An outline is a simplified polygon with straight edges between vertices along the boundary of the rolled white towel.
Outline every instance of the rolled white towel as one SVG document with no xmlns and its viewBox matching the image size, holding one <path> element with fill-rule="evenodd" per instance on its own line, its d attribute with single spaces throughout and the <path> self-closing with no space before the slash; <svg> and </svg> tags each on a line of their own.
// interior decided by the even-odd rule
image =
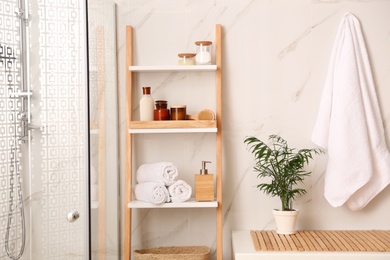
<svg viewBox="0 0 390 260">
<path fill-rule="evenodd" d="M 168 191 L 166 187 L 165 187 L 163 183 L 155 182 L 143 182 L 145 183 L 140 183 L 135 186 L 134 191 L 135 198 L 138 200 L 155 204 L 161 204 L 167 202 L 170 200 Z"/>
<path fill-rule="evenodd" d="M 175 203 L 176 202 L 184 202 L 191 198 L 192 193 L 192 189 L 191 186 L 184 181 L 182 180 L 178 180 L 173 184 L 168 187 L 168 191 L 171 198 L 171 201 Z"/>
<path fill-rule="evenodd" d="M 177 180 L 178 176 L 178 171 L 176 167 L 173 163 L 169 162 L 161 162 L 157 163 L 144 164 L 137 169 L 136 177 L 137 183 L 152 182 L 161 182 L 168 186 L 172 185 Z"/>
</svg>

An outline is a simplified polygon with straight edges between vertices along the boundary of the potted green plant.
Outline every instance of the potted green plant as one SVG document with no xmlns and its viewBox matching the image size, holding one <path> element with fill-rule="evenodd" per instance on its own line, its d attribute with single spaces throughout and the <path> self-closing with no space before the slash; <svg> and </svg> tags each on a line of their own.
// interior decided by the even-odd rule
<svg viewBox="0 0 390 260">
<path fill-rule="evenodd" d="M 277 226 L 277 233 L 282 234 L 291 234 L 295 233 L 295 224 L 298 213 L 298 210 L 293 208 L 293 202 L 298 195 L 306 194 L 306 190 L 296 186 L 303 182 L 304 178 L 312 173 L 304 170 L 304 166 L 308 164 L 310 159 L 313 159 L 313 155 L 323 153 L 323 150 L 317 148 L 296 150 L 296 148 L 290 148 L 286 140 L 277 135 L 269 135 L 269 145 L 255 137 L 251 136 L 245 138 L 244 143 L 246 143 L 250 152 L 254 155 L 255 161 L 254 169 L 258 178 L 266 178 L 270 182 L 263 182 L 257 185 L 257 188 L 264 193 L 273 197 L 279 197 L 282 205 L 281 210 L 273 210 Z M 283 223 L 288 220 L 291 224 Z M 281 219 L 277 218 L 281 214 Z"/>
</svg>

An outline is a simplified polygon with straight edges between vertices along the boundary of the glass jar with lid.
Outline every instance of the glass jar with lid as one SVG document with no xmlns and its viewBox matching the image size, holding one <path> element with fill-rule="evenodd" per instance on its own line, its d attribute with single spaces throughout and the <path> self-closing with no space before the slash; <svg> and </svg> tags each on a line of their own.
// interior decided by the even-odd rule
<svg viewBox="0 0 390 260">
<path fill-rule="evenodd" d="M 195 42 L 196 48 L 196 64 L 199 65 L 204 65 L 211 64 L 212 51 L 211 46 L 212 46 L 212 42 L 210 41 L 197 41 Z"/>
<path fill-rule="evenodd" d="M 176 106 L 171 106 L 171 120 L 185 120 L 186 118 L 186 105 L 174 105 Z"/>
<path fill-rule="evenodd" d="M 167 101 L 165 100 L 157 100 L 155 103 L 156 108 L 154 111 L 154 120 L 168 120 L 170 119 L 169 110 L 167 107 Z"/>
<path fill-rule="evenodd" d="M 178 56 L 179 57 L 178 64 L 181 65 L 195 65 L 195 53 L 179 53 Z"/>
</svg>

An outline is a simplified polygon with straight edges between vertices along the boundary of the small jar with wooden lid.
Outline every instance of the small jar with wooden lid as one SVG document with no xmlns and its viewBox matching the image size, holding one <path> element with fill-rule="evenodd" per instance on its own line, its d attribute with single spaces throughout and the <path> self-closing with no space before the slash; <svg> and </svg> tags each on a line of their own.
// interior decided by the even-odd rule
<svg viewBox="0 0 390 260">
<path fill-rule="evenodd" d="M 211 64 L 212 51 L 211 46 L 212 46 L 212 42 L 210 41 L 197 41 L 195 42 L 196 48 L 196 58 L 195 58 L 197 66 L 198 65 L 204 65 Z"/>
<path fill-rule="evenodd" d="M 178 56 L 179 57 L 178 62 L 179 65 L 195 65 L 195 53 L 179 53 Z"/>
</svg>

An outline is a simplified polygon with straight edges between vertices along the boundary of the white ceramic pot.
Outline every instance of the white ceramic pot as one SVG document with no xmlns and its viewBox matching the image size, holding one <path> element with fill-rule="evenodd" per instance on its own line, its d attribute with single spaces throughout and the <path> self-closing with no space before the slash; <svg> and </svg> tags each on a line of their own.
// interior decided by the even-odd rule
<svg viewBox="0 0 390 260">
<path fill-rule="evenodd" d="M 298 210 L 288 211 L 283 211 L 275 209 L 274 208 L 273 213 L 276 223 L 277 228 L 276 232 L 279 234 L 292 234 L 296 233 L 296 229 L 295 228 L 297 217 L 299 212 Z"/>
</svg>

